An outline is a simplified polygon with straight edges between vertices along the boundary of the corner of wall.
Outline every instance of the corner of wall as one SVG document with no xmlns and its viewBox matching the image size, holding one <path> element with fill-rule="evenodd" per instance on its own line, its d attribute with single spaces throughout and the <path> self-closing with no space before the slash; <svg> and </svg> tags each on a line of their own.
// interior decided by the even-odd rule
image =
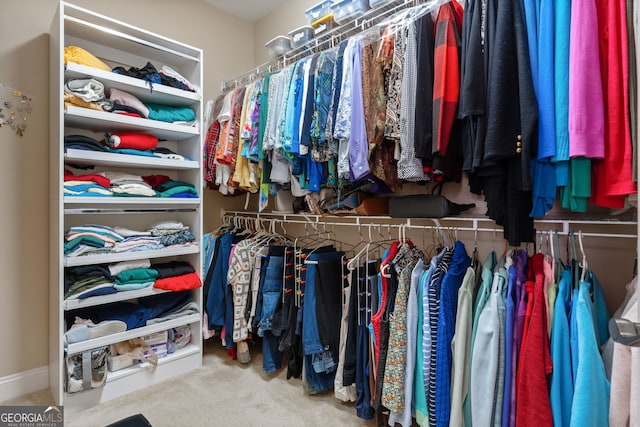
<svg viewBox="0 0 640 427">
<path fill-rule="evenodd" d="M 11 401 L 27 394 L 46 389 L 49 387 L 49 370 L 47 365 L 41 367 L 13 374 L 0 378 L 0 403 Z"/>
</svg>

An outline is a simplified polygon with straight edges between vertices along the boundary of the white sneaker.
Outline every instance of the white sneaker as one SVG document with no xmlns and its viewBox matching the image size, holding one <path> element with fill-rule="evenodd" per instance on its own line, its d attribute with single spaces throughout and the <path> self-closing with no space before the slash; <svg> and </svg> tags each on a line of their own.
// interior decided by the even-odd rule
<svg viewBox="0 0 640 427">
<path fill-rule="evenodd" d="M 75 323 L 65 334 L 65 340 L 67 344 L 72 344 L 78 342 L 101 337 L 126 331 L 127 327 L 125 322 L 117 320 L 105 320 L 95 325 L 91 320 L 87 320 L 76 317 Z"/>
</svg>

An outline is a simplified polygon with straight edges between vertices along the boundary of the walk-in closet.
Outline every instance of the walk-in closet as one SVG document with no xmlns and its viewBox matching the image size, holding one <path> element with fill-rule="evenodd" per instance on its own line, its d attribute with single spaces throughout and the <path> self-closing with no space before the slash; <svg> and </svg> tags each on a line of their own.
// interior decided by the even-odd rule
<svg viewBox="0 0 640 427">
<path fill-rule="evenodd" d="M 239 424 L 262 426 L 612 426 L 640 426 L 640 310 L 637 285 L 638 255 L 637 157 L 639 135 L 640 7 L 632 0 L 221 0 L 149 1 L 35 0 L 6 4 L 0 19 L 0 132 L 3 185 L 3 287 L 0 378 L 0 424 L 29 419 L 68 426 L 210 426 Z"/>
</svg>

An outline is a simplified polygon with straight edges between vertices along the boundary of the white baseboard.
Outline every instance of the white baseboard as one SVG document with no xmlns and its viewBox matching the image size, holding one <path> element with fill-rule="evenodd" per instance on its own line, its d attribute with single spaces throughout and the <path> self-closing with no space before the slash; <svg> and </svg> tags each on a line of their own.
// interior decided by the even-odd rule
<svg viewBox="0 0 640 427">
<path fill-rule="evenodd" d="M 48 365 L 37 368 L 6 376 L 0 378 L 0 403 L 15 399 L 27 394 L 49 388 Z"/>
</svg>

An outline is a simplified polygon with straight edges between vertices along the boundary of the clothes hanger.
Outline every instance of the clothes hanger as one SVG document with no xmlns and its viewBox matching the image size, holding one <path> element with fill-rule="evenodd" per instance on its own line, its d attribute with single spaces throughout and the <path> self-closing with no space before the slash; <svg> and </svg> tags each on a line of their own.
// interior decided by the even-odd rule
<svg viewBox="0 0 640 427">
<path fill-rule="evenodd" d="M 393 242 L 398 241 L 389 233 L 388 237 L 383 236 L 381 231 L 379 228 L 379 234 L 380 238 L 373 242 L 372 243 L 369 249 L 369 255 L 374 256 L 376 261 L 379 261 L 382 256 L 383 249 L 386 250 Z"/>
<path fill-rule="evenodd" d="M 309 260 L 308 259 L 309 256 L 319 249 L 324 246 L 326 246 L 327 241 L 328 240 L 335 243 L 336 241 L 334 237 L 330 236 L 330 234 L 327 234 L 327 240 L 322 241 L 321 240 L 321 244 L 319 244 L 314 248 L 307 254 L 307 259 L 305 259 L 304 263 L 307 264 L 318 264 L 318 262 Z M 323 232 L 326 233 L 326 223 L 323 223 L 324 228 Z"/>
<path fill-rule="evenodd" d="M 553 231 L 549 230 L 547 236 L 547 246 L 548 246 L 551 269 L 551 277 L 553 281 L 553 282 L 557 284 L 556 265 L 555 247 L 551 244 L 552 235 L 552 232 Z"/>
<path fill-rule="evenodd" d="M 428 13 L 430 13 L 436 10 L 442 5 L 447 3 L 452 0 L 430 0 L 429 2 L 401 11 L 396 14 L 392 15 L 389 19 L 381 21 L 377 26 L 387 26 L 391 28 L 391 32 L 394 33 Z"/>
<path fill-rule="evenodd" d="M 471 263 L 470 265 L 473 270 L 476 271 L 479 265 L 478 241 L 477 239 L 478 237 L 478 233 L 477 226 L 474 230 L 474 245 L 471 257 Z"/>
<path fill-rule="evenodd" d="M 335 231 L 335 224 L 332 224 L 331 234 L 330 239 L 337 243 L 337 249 L 342 252 L 347 253 L 354 253 L 357 247 L 361 244 L 364 239 L 354 244 L 344 240 L 337 238 Z M 369 236 L 371 236 L 371 224 L 369 224 Z"/>
<path fill-rule="evenodd" d="M 576 237 L 576 232 L 571 232 L 571 241 L 572 261 L 571 259 L 572 272 L 573 288 L 576 289 L 579 287 L 580 281 L 582 281 L 586 274 L 583 270 L 583 266 L 584 264 L 579 261 L 579 256 L 576 243 L 577 235 Z"/>
<path fill-rule="evenodd" d="M 296 246 L 300 246 L 311 247 L 320 243 L 325 243 L 329 236 L 326 232 L 321 231 L 318 226 L 318 223 L 311 223 L 307 222 L 304 226 L 305 231 L 305 235 L 301 237 L 296 237 L 295 240 Z M 311 234 L 309 232 L 307 225 L 310 225 L 315 233 Z"/>
<path fill-rule="evenodd" d="M 582 233 L 580 229 L 578 232 L 578 237 L 580 250 L 582 255 L 582 271 L 580 279 L 580 281 L 584 281 L 586 277 L 586 275 L 588 268 L 588 264 L 586 254 L 584 251 L 583 241 L 582 237 Z"/>
<path fill-rule="evenodd" d="M 368 240 L 365 239 L 360 228 L 359 229 L 360 242 L 353 246 L 352 250 L 354 254 L 351 258 L 348 263 L 348 269 L 351 270 L 355 269 L 354 264 L 358 262 L 361 256 L 366 255 L 365 262 L 368 262 L 370 253 L 380 244 L 380 240 L 374 242 L 371 232 L 372 230 L 372 224 L 368 224 Z M 362 243 L 363 247 L 356 252 L 355 253 L 355 249 Z"/>
<path fill-rule="evenodd" d="M 555 263 L 556 267 L 554 280 L 558 283 L 560 279 L 561 274 L 566 268 L 566 266 L 562 260 L 560 253 L 560 244 L 559 240 L 560 240 L 558 231 L 553 231 L 553 245 L 555 253 Z"/>
<path fill-rule="evenodd" d="M 381 266 L 380 271 L 381 276 L 385 278 L 390 278 L 392 277 L 390 273 L 389 272 L 390 266 L 391 268 L 391 263 L 388 263 Z M 404 224 L 400 224 L 398 228 L 398 241 L 400 242 L 400 246 L 401 245 L 407 244 L 406 243 L 404 239 L 403 232 Z"/>
<path fill-rule="evenodd" d="M 351 258 L 347 264 L 347 268 L 351 271 L 352 271 L 357 268 L 357 267 L 353 264 L 358 262 L 360 257 L 367 252 L 372 242 L 371 241 L 371 235 L 369 235 L 370 239 L 365 244 L 363 248 L 361 249 L 352 257 Z M 361 242 L 365 242 L 364 236 L 362 234 L 360 226 L 359 228 L 359 232 L 360 240 Z"/>
</svg>

